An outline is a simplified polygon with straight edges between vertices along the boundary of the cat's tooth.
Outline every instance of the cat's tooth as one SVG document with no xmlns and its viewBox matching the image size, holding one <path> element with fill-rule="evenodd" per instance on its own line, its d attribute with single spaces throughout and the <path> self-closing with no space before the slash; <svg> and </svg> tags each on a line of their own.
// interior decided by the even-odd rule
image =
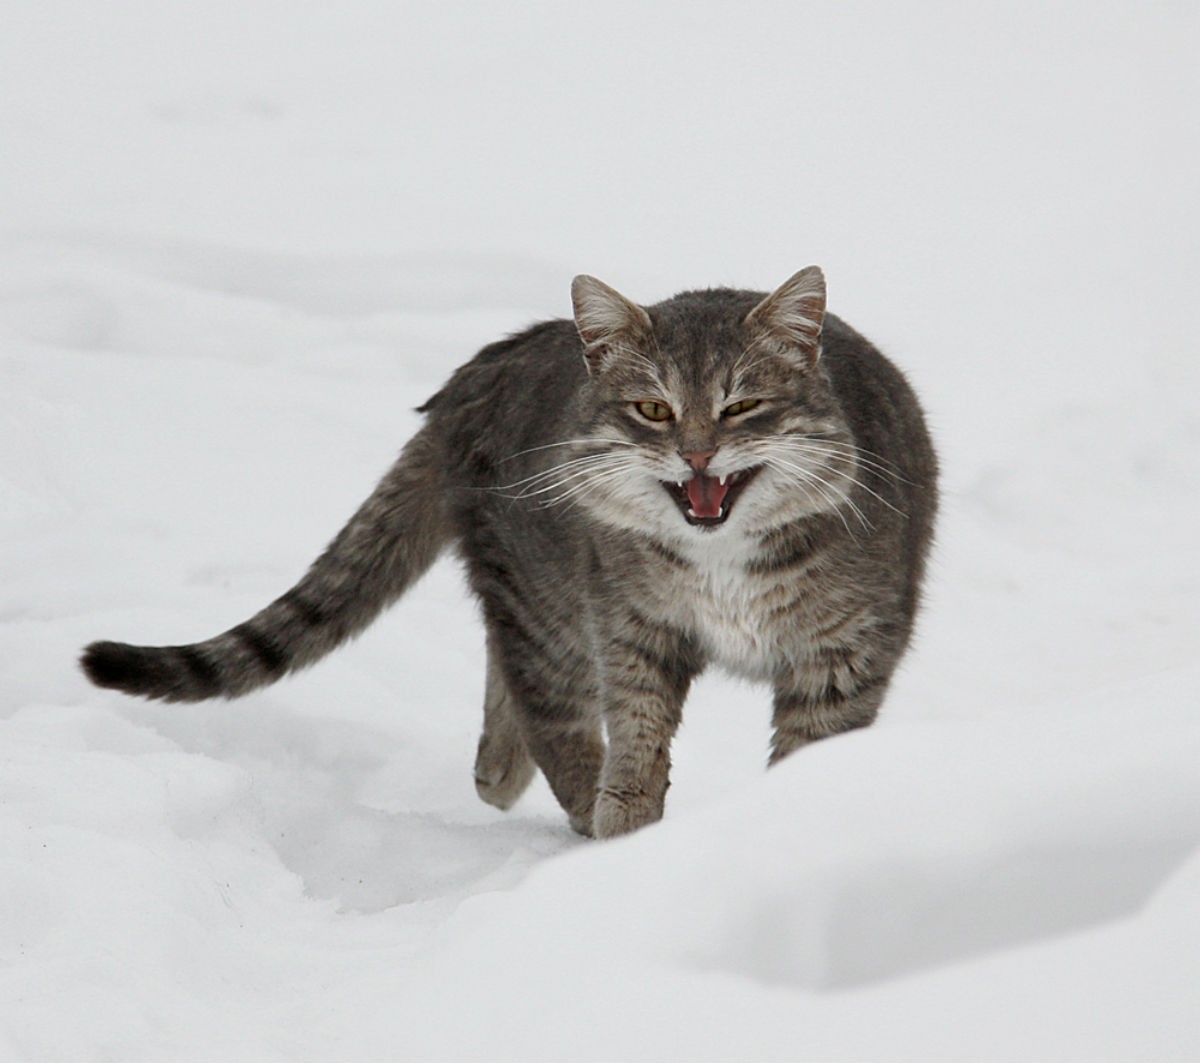
<svg viewBox="0 0 1200 1063">
<path fill-rule="evenodd" d="M 693 508 L 689 507 L 688 514 L 690 517 L 698 519 L 698 516 Z"/>
<path fill-rule="evenodd" d="M 728 473 L 719 477 L 719 483 L 721 486 L 725 486 L 728 477 Z"/>
</svg>

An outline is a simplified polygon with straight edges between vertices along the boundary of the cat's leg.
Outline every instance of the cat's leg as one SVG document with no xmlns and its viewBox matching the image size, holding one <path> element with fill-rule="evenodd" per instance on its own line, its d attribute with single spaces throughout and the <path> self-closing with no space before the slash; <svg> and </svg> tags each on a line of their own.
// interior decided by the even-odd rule
<svg viewBox="0 0 1200 1063">
<path fill-rule="evenodd" d="M 559 624 L 540 626 L 531 617 L 522 624 L 516 617 L 494 610 L 489 618 L 489 641 L 493 651 L 492 664 L 506 691 L 502 712 L 505 726 L 514 725 L 527 756 L 540 768 L 575 831 L 590 836 L 598 779 L 606 752 L 595 690 L 594 661 L 579 632 L 573 631 L 566 616 L 558 616 Z"/>
<path fill-rule="evenodd" d="M 548 718 L 535 711 L 526 714 L 526 740 L 534 759 L 543 772 L 560 805 L 567 812 L 570 824 L 575 831 L 586 836 L 593 835 L 593 817 L 598 781 L 605 754 L 605 746 L 600 726 L 596 722 L 582 721 L 570 724 L 557 712 Z"/>
<path fill-rule="evenodd" d="M 475 768 L 475 781 L 478 794 L 486 802 L 503 810 L 509 809 L 527 788 L 536 771 L 536 766 L 526 747 L 520 728 L 516 707 L 500 666 L 494 640 L 489 637 L 484 709 L 484 726 L 479 742 Z"/>
<path fill-rule="evenodd" d="M 890 672 L 859 671 L 840 658 L 835 664 L 813 665 L 786 679 L 779 680 L 776 685 L 773 720 L 774 730 L 770 760 L 772 765 L 796 750 L 814 741 L 870 725 L 874 721 L 890 680 Z"/>
<path fill-rule="evenodd" d="M 682 706 L 691 680 L 700 667 L 695 654 L 678 634 L 640 618 L 622 626 L 626 634 L 610 640 L 605 649 L 604 689 L 608 750 L 601 776 L 594 817 L 594 834 L 602 839 L 630 832 L 662 818 L 670 768 L 670 743 L 680 722 Z"/>
</svg>

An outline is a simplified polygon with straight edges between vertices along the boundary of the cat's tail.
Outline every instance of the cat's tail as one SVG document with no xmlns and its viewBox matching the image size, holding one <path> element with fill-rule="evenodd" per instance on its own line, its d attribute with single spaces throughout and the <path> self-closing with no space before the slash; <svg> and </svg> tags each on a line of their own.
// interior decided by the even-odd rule
<svg viewBox="0 0 1200 1063">
<path fill-rule="evenodd" d="M 80 661 L 85 672 L 96 685 L 168 701 L 197 701 L 215 697 L 238 697 L 310 664 L 363 630 L 427 570 L 451 537 L 438 449 L 427 427 L 409 442 L 395 465 L 300 581 L 291 589 L 248 620 L 209 640 L 186 646 L 146 647 L 106 641 L 89 644 Z"/>
</svg>

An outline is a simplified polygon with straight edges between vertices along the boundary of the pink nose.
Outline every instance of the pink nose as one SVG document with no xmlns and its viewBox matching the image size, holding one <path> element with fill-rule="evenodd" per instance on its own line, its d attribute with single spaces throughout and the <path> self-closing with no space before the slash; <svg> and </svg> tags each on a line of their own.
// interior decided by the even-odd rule
<svg viewBox="0 0 1200 1063">
<path fill-rule="evenodd" d="M 701 473 L 706 470 L 710 461 L 716 452 L 716 448 L 709 450 L 700 450 L 680 452 L 684 460 L 688 462 L 694 470 Z"/>
</svg>

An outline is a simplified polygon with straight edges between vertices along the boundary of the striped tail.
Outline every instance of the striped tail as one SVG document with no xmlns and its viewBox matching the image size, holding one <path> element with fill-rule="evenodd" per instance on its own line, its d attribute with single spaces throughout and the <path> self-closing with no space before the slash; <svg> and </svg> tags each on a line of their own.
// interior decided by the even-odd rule
<svg viewBox="0 0 1200 1063">
<path fill-rule="evenodd" d="M 363 630 L 429 568 L 450 538 L 436 447 L 426 427 L 412 439 L 397 462 L 341 532 L 296 585 L 249 620 L 206 641 L 186 646 L 148 647 L 105 641 L 91 643 L 82 654 L 81 666 L 95 685 L 168 701 L 193 701 L 242 695 L 312 663 Z"/>
</svg>

